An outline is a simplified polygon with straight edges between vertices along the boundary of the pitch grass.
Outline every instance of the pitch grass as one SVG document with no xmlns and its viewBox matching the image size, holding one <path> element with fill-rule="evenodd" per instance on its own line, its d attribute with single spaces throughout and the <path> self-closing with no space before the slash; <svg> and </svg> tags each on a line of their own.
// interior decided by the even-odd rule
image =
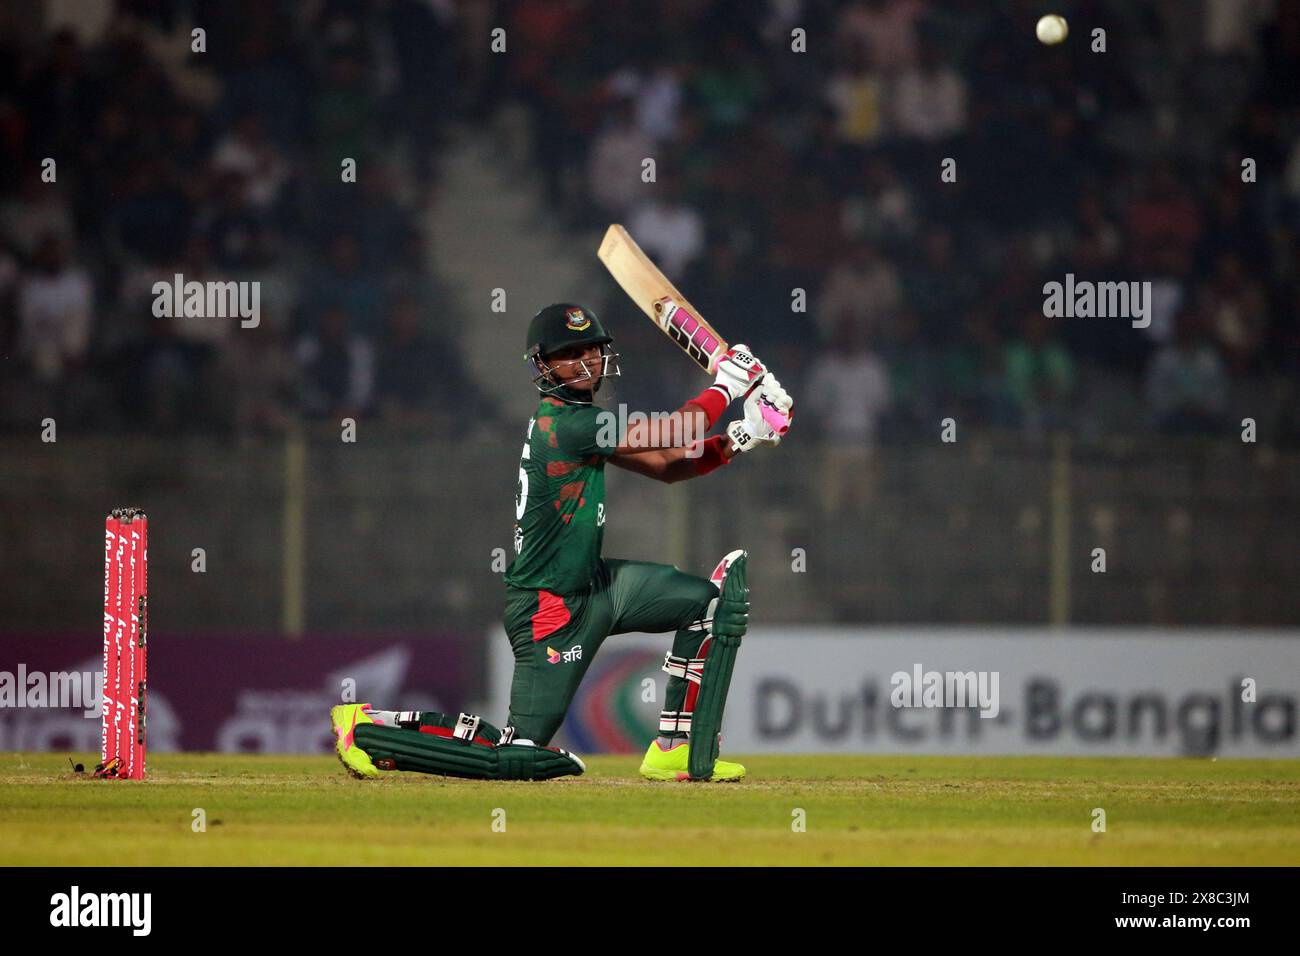
<svg viewBox="0 0 1300 956">
<path fill-rule="evenodd" d="M 151 756 L 149 781 L 103 781 L 73 773 L 62 755 L 0 754 L 0 865 L 232 865 L 236 864 L 605 865 L 1300 865 L 1300 761 L 1050 758 L 806 756 L 743 758 L 751 777 L 727 785 L 653 784 L 636 777 L 637 757 L 592 757 L 587 776 L 539 783 L 474 782 L 392 773 L 374 782 L 347 777 L 333 758 L 165 754 Z M 1093 808 L 1106 811 L 1106 833 L 1092 832 Z M 806 832 L 792 831 L 796 807 L 806 812 Z M 206 832 L 192 829 L 196 807 L 206 814 Z M 505 833 L 492 830 L 497 808 L 505 811 Z"/>
</svg>

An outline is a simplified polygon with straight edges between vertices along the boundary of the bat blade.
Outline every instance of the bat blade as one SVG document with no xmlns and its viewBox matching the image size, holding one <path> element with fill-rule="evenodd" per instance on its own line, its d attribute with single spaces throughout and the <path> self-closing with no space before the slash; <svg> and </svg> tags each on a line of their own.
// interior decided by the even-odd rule
<svg viewBox="0 0 1300 956">
<path fill-rule="evenodd" d="M 649 318 L 702 368 L 711 374 L 716 372 L 717 363 L 728 349 L 728 343 L 699 313 L 655 265 L 620 224 L 612 224 L 607 230 L 598 252 L 598 257 L 621 287 Z"/>
<path fill-rule="evenodd" d="M 727 341 L 711 326 L 662 273 L 620 224 L 613 224 L 608 227 L 597 254 L 599 258 L 616 281 L 645 314 L 697 364 L 709 374 L 716 374 L 717 365 L 729 348 Z M 789 417 L 772 408 L 763 407 L 763 418 L 782 436 L 789 428 Z"/>
</svg>

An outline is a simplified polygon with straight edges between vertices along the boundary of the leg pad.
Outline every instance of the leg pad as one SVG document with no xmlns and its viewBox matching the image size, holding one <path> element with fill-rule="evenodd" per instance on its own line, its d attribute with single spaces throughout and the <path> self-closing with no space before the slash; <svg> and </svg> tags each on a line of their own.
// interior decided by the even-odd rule
<svg viewBox="0 0 1300 956">
<path fill-rule="evenodd" d="M 749 605 L 746 581 L 746 553 L 742 551 L 729 554 L 720 570 L 725 575 L 711 625 L 711 633 L 691 717 L 691 733 L 688 772 L 692 780 L 708 780 L 712 775 L 718 756 L 721 725 L 737 651 L 747 628 Z"/>
<path fill-rule="evenodd" d="M 356 744 L 364 750 L 377 765 L 390 760 L 395 769 L 470 779 L 541 780 L 567 775 L 581 775 L 586 767 L 579 758 L 561 749 L 517 742 L 499 745 L 487 742 L 481 735 L 469 740 L 454 737 L 451 728 L 431 727 L 420 731 L 367 724 L 356 727 Z"/>
</svg>

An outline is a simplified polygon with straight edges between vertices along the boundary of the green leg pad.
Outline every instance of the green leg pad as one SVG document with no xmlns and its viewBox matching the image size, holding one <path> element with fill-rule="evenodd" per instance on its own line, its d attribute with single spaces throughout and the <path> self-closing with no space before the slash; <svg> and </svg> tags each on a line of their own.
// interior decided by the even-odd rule
<svg viewBox="0 0 1300 956">
<path fill-rule="evenodd" d="M 540 780 L 567 775 L 579 775 L 586 769 L 579 759 L 562 750 L 523 744 L 492 746 L 414 730 L 364 724 L 355 729 L 355 742 L 377 763 L 388 759 L 399 770 L 471 779 Z"/>
<path fill-rule="evenodd" d="M 498 779 L 509 780 L 543 780 L 566 775 L 581 775 L 585 770 L 585 765 L 575 756 L 559 748 L 538 746 L 531 744 L 514 743 L 496 748 L 498 759 Z"/>
<path fill-rule="evenodd" d="M 432 726 L 455 730 L 458 725 L 458 717 L 434 711 L 426 711 L 418 713 L 418 720 L 419 726 Z M 485 720 L 480 719 L 474 734 L 475 737 L 482 738 L 495 745 L 499 742 L 502 735 L 502 730 Z"/>
<path fill-rule="evenodd" d="M 691 780 L 708 780 L 712 776 L 719 749 L 719 735 L 737 651 L 747 628 L 749 605 L 745 573 L 747 555 L 742 554 L 728 568 L 713 619 L 711 636 L 692 716 L 688 772 Z"/>
</svg>

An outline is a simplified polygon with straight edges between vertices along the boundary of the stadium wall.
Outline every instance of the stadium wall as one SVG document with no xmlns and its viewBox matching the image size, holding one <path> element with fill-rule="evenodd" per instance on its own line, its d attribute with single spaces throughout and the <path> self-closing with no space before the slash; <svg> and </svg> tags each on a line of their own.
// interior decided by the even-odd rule
<svg viewBox="0 0 1300 956">
<path fill-rule="evenodd" d="M 1005 754 L 1010 755 L 1300 757 L 1296 710 L 1300 694 L 1300 641 L 1296 632 L 1137 629 L 763 628 L 750 631 L 738 660 L 723 728 L 724 749 L 731 753 Z M 593 662 L 564 729 L 561 744 L 582 752 L 636 752 L 653 735 L 666 678 L 659 668 L 668 644 L 663 636 L 627 635 L 610 638 Z M 983 718 L 978 707 L 894 707 L 895 673 L 914 674 L 920 672 L 983 673 L 997 676 L 996 711 Z M 512 657 L 503 634 L 490 639 L 490 714 L 506 712 Z"/>
</svg>

